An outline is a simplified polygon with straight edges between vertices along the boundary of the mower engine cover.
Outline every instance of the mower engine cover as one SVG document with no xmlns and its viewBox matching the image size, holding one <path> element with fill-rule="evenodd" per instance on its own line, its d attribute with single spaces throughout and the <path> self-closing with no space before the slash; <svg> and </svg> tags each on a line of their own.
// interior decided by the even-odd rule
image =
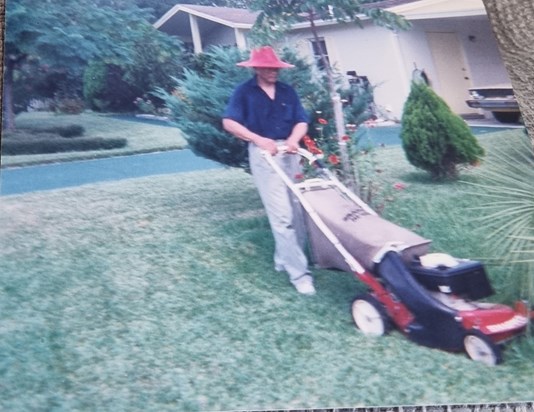
<svg viewBox="0 0 534 412">
<path fill-rule="evenodd" d="M 471 300 L 476 300 L 491 296 L 494 292 L 489 281 L 484 267 L 482 262 L 464 259 L 455 259 L 457 263 L 453 266 L 442 265 L 432 266 L 425 266 L 421 263 L 426 260 L 422 257 L 419 259 L 415 259 L 409 266 L 410 271 L 418 282 L 431 291 L 437 291 L 445 293 L 450 293 Z"/>
</svg>

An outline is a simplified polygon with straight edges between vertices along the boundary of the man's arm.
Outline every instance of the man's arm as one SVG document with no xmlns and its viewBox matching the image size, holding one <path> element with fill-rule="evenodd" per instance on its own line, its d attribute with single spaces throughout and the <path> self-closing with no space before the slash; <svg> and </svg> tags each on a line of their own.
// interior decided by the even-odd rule
<svg viewBox="0 0 534 412">
<path fill-rule="evenodd" d="M 229 118 L 224 118 L 222 122 L 224 129 L 231 134 L 238 138 L 247 142 L 250 142 L 256 145 L 262 149 L 268 151 L 271 155 L 275 155 L 278 151 L 277 146 L 274 140 L 261 136 L 251 131 L 247 128 L 241 124 L 236 121 Z"/>
</svg>

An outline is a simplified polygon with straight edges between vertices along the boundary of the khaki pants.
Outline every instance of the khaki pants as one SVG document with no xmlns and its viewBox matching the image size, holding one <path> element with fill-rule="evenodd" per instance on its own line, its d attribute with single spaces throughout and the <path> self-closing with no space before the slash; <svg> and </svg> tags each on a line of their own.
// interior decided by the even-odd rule
<svg viewBox="0 0 534 412">
<path fill-rule="evenodd" d="M 286 271 L 289 275 L 290 281 L 293 282 L 309 274 L 307 258 L 304 251 L 305 247 L 306 231 L 303 215 L 302 207 L 290 190 L 280 177 L 267 162 L 262 155 L 262 151 L 255 145 L 249 143 L 249 156 L 251 169 L 254 180 L 267 214 L 275 242 L 274 264 L 277 271 Z M 301 172 L 300 161 L 300 155 L 280 153 L 273 157 L 277 163 L 292 181 Z"/>
</svg>

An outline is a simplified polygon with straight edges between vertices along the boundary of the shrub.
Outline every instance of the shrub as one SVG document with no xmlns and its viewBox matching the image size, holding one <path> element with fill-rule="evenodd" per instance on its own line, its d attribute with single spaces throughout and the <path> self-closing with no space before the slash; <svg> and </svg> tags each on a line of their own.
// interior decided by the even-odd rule
<svg viewBox="0 0 534 412">
<path fill-rule="evenodd" d="M 62 137 L 78 137 L 83 135 L 85 131 L 84 127 L 80 125 L 73 124 L 71 125 L 62 126 L 55 128 L 57 129 L 57 133 Z"/>
<path fill-rule="evenodd" d="M 134 100 L 134 104 L 135 104 L 139 112 L 143 114 L 152 114 L 154 115 L 158 113 L 158 111 L 152 100 L 148 97 L 146 96 L 142 96 L 144 97 L 138 97 Z"/>
<path fill-rule="evenodd" d="M 83 126 L 76 124 L 70 124 L 68 125 L 62 125 L 47 127 L 29 127 L 21 128 L 21 130 L 25 130 L 31 133 L 39 133 L 37 134 L 46 133 L 58 135 L 65 138 L 82 136 L 86 132 Z"/>
<path fill-rule="evenodd" d="M 56 112 L 64 114 L 79 114 L 83 112 L 85 108 L 85 105 L 82 99 L 75 97 L 68 97 L 64 98 L 58 98 L 53 104 L 53 108 Z"/>
<path fill-rule="evenodd" d="M 105 88 L 106 84 L 106 80 L 107 68 L 104 62 L 94 61 L 89 64 L 84 73 L 83 78 L 83 96 L 89 108 L 93 110 L 102 110 L 102 105 L 100 101 L 100 96 Z"/>
<path fill-rule="evenodd" d="M 416 167 L 428 171 L 434 179 L 456 178 L 458 174 L 458 166 L 462 164 L 477 164 L 484 153 L 468 126 L 458 115 L 454 114 L 443 100 L 433 92 L 431 88 L 422 83 L 414 82 L 403 111 L 401 136 L 403 149 L 409 162 Z"/>
<path fill-rule="evenodd" d="M 160 88 L 158 96 L 164 100 L 172 118 L 186 137 L 189 146 L 196 154 L 232 167 L 248 168 L 247 144 L 222 130 L 222 115 L 226 105 L 235 87 L 252 76 L 252 72 L 236 65 L 236 63 L 248 58 L 236 48 L 214 48 L 197 59 L 202 70 L 196 72 L 186 71 L 183 78 L 176 79 L 177 85 L 176 91 L 171 95 Z M 314 82 L 310 66 L 287 49 L 280 58 L 293 63 L 297 68 L 280 72 L 280 80 L 293 86 L 311 115 L 328 97 L 320 83 Z M 313 125 L 309 132 L 313 132 Z"/>
<path fill-rule="evenodd" d="M 45 138 L 30 140 L 6 139 L 2 140 L 2 154 L 7 155 L 40 154 L 73 151 L 106 150 L 121 148 L 127 145 L 127 140 L 123 138 L 89 138 L 69 139 L 57 138 L 52 135 L 49 135 Z"/>
<path fill-rule="evenodd" d="M 121 138 L 105 138 L 93 137 L 89 138 L 81 137 L 74 139 L 62 137 L 58 134 L 58 130 L 64 132 L 67 130 L 74 129 L 80 130 L 81 126 L 74 125 L 68 126 L 61 126 L 36 129 L 28 128 L 4 133 L 2 140 L 2 154 L 7 155 L 37 154 L 73 151 L 106 150 L 124 147 L 127 143 L 127 139 Z"/>
<path fill-rule="evenodd" d="M 83 95 L 90 109 L 101 111 L 115 111 L 119 112 L 130 111 L 135 108 L 134 99 L 140 92 L 135 85 L 130 85 L 124 79 L 124 70 L 119 66 L 98 61 L 99 62 L 92 62 L 87 68 L 84 74 Z"/>
</svg>

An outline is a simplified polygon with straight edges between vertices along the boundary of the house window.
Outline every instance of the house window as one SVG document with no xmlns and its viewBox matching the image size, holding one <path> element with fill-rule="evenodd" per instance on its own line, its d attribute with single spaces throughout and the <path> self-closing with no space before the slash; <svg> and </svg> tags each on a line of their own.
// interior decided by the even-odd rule
<svg viewBox="0 0 534 412">
<path fill-rule="evenodd" d="M 313 55 L 317 66 L 320 70 L 324 70 L 325 68 L 324 62 L 321 58 L 321 52 L 325 57 L 328 65 L 330 65 L 329 57 L 324 38 L 320 38 L 317 42 L 315 39 L 310 39 Z"/>
</svg>

